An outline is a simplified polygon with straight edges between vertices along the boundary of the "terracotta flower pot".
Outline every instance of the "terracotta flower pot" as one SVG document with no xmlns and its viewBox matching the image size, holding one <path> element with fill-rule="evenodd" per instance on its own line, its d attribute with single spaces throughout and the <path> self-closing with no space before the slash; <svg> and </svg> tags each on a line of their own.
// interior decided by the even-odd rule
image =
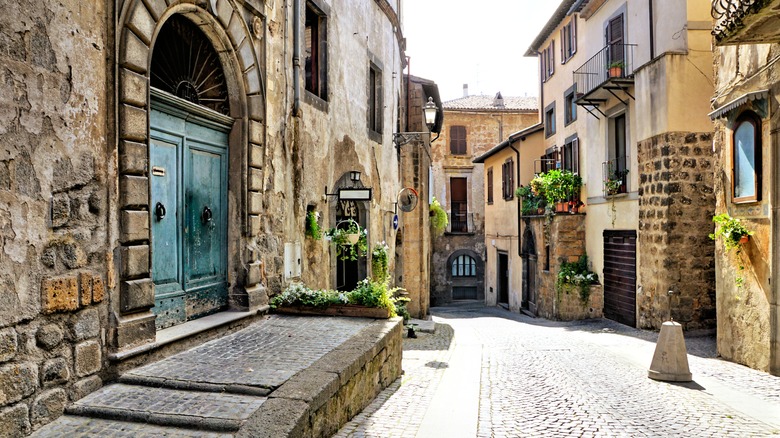
<svg viewBox="0 0 780 438">
<path fill-rule="evenodd" d="M 742 235 L 740 238 L 739 243 L 744 244 L 748 243 L 749 241 L 750 236 L 748 235 Z"/>
</svg>

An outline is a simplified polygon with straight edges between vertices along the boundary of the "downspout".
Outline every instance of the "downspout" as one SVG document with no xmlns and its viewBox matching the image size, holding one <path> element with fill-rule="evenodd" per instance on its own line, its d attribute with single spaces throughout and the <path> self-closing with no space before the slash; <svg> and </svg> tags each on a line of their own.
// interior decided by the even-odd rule
<svg viewBox="0 0 780 438">
<path fill-rule="evenodd" d="M 406 94 L 405 92 L 406 98 L 405 125 L 401 132 L 409 132 L 409 122 L 410 100 L 410 79 L 411 73 L 410 62 L 410 58 L 408 55 L 406 58 L 407 79 Z"/>
<path fill-rule="evenodd" d="M 293 34 L 294 38 L 293 57 L 293 85 L 294 97 L 293 116 L 296 117 L 299 115 L 300 105 L 300 44 L 301 39 L 300 20 L 300 4 L 301 0 L 293 0 Z"/>
<path fill-rule="evenodd" d="M 522 257 L 521 236 L 521 223 L 522 219 L 521 210 L 521 201 L 520 197 L 517 197 L 517 221 L 518 243 L 518 256 Z M 515 148 L 511 140 L 511 135 L 508 143 L 510 148 L 515 151 L 517 162 L 516 171 L 517 175 L 515 183 L 516 186 L 519 187 L 520 175 L 520 154 L 519 150 Z M 516 187 L 512 190 L 516 189 Z"/>
<path fill-rule="evenodd" d="M 649 36 L 650 60 L 652 61 L 655 57 L 654 27 L 653 4 L 653 0 L 648 0 L 649 20 Z"/>
</svg>

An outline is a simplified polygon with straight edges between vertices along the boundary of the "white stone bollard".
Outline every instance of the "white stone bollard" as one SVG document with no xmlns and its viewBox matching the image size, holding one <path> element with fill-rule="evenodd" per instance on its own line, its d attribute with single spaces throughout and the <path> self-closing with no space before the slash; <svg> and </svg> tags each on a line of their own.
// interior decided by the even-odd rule
<svg viewBox="0 0 780 438">
<path fill-rule="evenodd" d="M 681 382 L 688 382 L 692 380 L 692 375 L 690 372 L 687 357 L 687 352 L 683 335 L 682 326 L 678 323 L 671 321 L 666 321 L 662 325 L 651 365 L 648 372 L 648 377 L 655 380 Z"/>
</svg>

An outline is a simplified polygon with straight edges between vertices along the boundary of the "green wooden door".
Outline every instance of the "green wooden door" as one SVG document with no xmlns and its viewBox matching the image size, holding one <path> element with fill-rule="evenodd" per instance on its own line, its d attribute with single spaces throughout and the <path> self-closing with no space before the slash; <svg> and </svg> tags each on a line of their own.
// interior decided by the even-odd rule
<svg viewBox="0 0 780 438">
<path fill-rule="evenodd" d="M 226 262 L 227 254 L 227 127 L 190 116 L 184 111 L 173 106 L 154 102 L 150 120 L 150 137 L 152 262 L 152 278 L 155 284 L 155 311 L 158 330 L 221 310 L 227 306 Z"/>
</svg>

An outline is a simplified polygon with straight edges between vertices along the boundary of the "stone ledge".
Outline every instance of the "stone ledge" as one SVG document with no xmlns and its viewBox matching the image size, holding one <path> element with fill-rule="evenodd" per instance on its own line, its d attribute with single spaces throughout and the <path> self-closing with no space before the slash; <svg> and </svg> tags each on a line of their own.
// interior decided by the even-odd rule
<svg viewBox="0 0 780 438">
<path fill-rule="evenodd" d="M 299 372 L 269 395 L 268 399 L 242 427 L 236 437 L 303 437 L 330 436 L 371 402 L 379 392 L 400 376 L 402 348 L 402 319 L 397 317 L 389 320 L 375 321 L 343 344 L 321 358 L 310 367 Z"/>
</svg>

